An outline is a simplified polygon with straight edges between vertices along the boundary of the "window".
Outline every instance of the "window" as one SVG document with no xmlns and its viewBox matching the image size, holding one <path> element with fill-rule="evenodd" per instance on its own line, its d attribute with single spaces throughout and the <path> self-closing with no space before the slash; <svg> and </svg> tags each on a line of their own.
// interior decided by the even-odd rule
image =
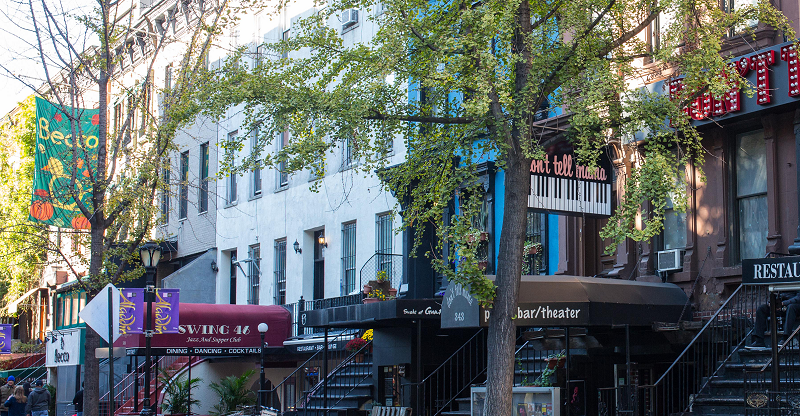
<svg viewBox="0 0 800 416">
<path fill-rule="evenodd" d="M 163 224 L 168 224 L 169 220 L 170 190 L 170 182 L 171 178 L 170 163 L 169 159 L 166 159 L 163 164 L 162 169 L 162 182 L 161 199 L 160 204 L 162 220 Z"/>
<path fill-rule="evenodd" d="M 185 220 L 188 216 L 188 179 L 189 157 L 189 151 L 181 152 L 180 167 L 180 185 L 179 218 Z"/>
<path fill-rule="evenodd" d="M 290 30 L 286 29 L 282 34 L 282 40 L 285 44 L 282 46 L 286 47 L 285 41 L 286 42 L 289 40 L 290 36 Z M 286 59 L 288 58 L 288 48 L 285 48 L 281 55 L 281 58 Z"/>
<path fill-rule="evenodd" d="M 392 277 L 392 256 L 393 252 L 392 241 L 393 234 L 392 213 L 377 214 L 376 221 L 376 254 L 378 254 L 377 260 L 378 266 L 378 270 L 385 271 L 390 278 Z"/>
<path fill-rule="evenodd" d="M 229 294 L 230 304 L 236 304 L 236 300 L 237 276 L 237 250 L 230 250 L 230 277 Z"/>
<path fill-rule="evenodd" d="M 734 257 L 739 264 L 742 259 L 759 258 L 763 257 L 766 252 L 768 225 L 767 196 L 766 149 L 762 130 L 751 132 L 737 135 L 736 140 L 735 169 L 736 195 L 735 208 L 737 215 L 738 235 L 738 255 Z"/>
<path fill-rule="evenodd" d="M 280 188 L 288 186 L 288 182 L 287 163 L 285 160 L 281 160 L 278 164 L 278 187 Z M 282 151 L 288 144 L 289 136 L 289 131 L 283 131 L 280 135 L 278 142 L 278 152 Z"/>
<path fill-rule="evenodd" d="M 208 206 L 209 172 L 209 143 L 205 143 L 200 145 L 200 167 L 199 165 L 200 178 L 199 201 L 198 199 L 199 212 L 208 212 Z"/>
<path fill-rule="evenodd" d="M 141 101 L 140 106 L 141 108 L 139 122 L 139 135 L 141 136 L 145 134 L 148 125 L 150 112 L 150 102 L 152 98 L 152 71 L 148 81 L 145 85 L 141 94 Z"/>
<path fill-rule="evenodd" d="M 260 283 L 261 272 L 260 269 L 260 244 L 256 244 L 249 247 L 248 270 L 249 283 L 248 304 L 259 305 Z"/>
<path fill-rule="evenodd" d="M 231 173 L 227 179 L 227 200 L 228 204 L 234 204 L 237 200 L 237 176 L 235 173 Z M 233 156 L 234 148 L 234 143 L 236 139 L 238 134 L 238 130 L 228 133 L 228 139 L 227 137 L 228 146 L 226 150 L 227 154 L 226 157 L 232 165 L 234 161 L 234 154 Z"/>
<path fill-rule="evenodd" d="M 277 305 L 282 305 L 286 303 L 286 248 L 287 240 L 285 239 L 276 240 L 274 248 L 274 270 L 275 284 L 274 303 Z"/>
<path fill-rule="evenodd" d="M 349 138 L 343 141 L 342 167 L 343 170 L 351 167 L 355 164 L 356 152 L 356 143 L 354 138 Z"/>
<path fill-rule="evenodd" d="M 674 209 L 672 198 L 668 198 L 665 208 L 664 217 L 663 244 L 663 250 L 686 248 L 687 229 L 686 222 L 686 212 L 680 212 Z M 678 173 L 685 176 L 685 166 L 682 166 Z"/>
<path fill-rule="evenodd" d="M 168 93 L 172 88 L 172 83 L 173 73 L 172 64 L 170 64 L 165 67 L 164 79 L 165 78 L 164 84 L 164 88 Z"/>
<path fill-rule="evenodd" d="M 255 196 L 261 195 L 262 187 L 261 170 L 260 161 L 258 157 L 260 152 L 259 137 L 260 132 L 257 126 L 252 133 L 251 142 L 251 155 L 254 165 L 251 175 L 252 175 L 251 181 L 252 187 L 252 195 Z"/>
<path fill-rule="evenodd" d="M 342 229 L 342 266 L 343 274 L 341 296 L 349 294 L 355 290 L 356 286 L 356 222 L 344 223 Z"/>
<path fill-rule="evenodd" d="M 324 266 L 324 248 L 320 241 L 324 238 L 325 232 L 324 229 L 313 232 L 314 245 L 313 260 L 314 265 L 313 274 L 313 299 L 323 299 L 325 295 L 325 290 L 324 285 L 325 281 Z"/>
<path fill-rule="evenodd" d="M 543 245 L 546 241 L 546 214 L 540 212 L 528 211 L 527 214 L 526 239 L 526 243 L 538 243 Z M 543 247 L 533 254 L 525 253 L 523 267 L 523 275 L 533 275 L 546 274 L 546 258 Z"/>
<path fill-rule="evenodd" d="M 123 103 L 117 103 L 114 107 L 114 116 L 113 127 L 115 135 L 119 135 L 122 133 L 120 130 L 122 126 L 123 108 Z M 121 136 L 116 136 L 117 139 Z"/>
<path fill-rule="evenodd" d="M 724 8 L 726 12 L 731 13 L 742 9 L 745 7 L 752 7 L 757 5 L 758 0 L 723 0 Z M 758 25 L 758 19 L 749 19 L 743 24 L 731 29 L 729 36 L 733 36 L 742 32 L 747 28 L 754 27 Z"/>
</svg>

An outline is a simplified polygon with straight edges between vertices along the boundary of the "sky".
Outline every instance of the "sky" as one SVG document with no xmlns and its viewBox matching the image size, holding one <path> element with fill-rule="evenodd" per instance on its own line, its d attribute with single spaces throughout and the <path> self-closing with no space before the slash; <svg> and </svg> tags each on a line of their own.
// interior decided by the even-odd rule
<svg viewBox="0 0 800 416">
<path fill-rule="evenodd" d="M 43 84 L 45 77 L 44 65 L 39 50 L 31 9 L 36 13 L 38 23 L 43 21 L 43 5 L 47 7 L 55 15 L 60 28 L 77 31 L 84 26 L 74 20 L 76 16 L 89 14 L 96 2 L 91 0 L 1 0 L 0 5 L 0 117 L 8 113 L 22 100 L 33 93 L 33 88 L 37 88 Z M 59 45 L 44 29 L 39 32 L 47 60 L 54 60 L 48 63 L 51 71 L 56 69 L 54 58 L 56 48 L 63 49 L 64 45 Z M 85 37 L 83 33 L 70 33 L 70 38 L 77 40 L 74 44 L 83 45 Z"/>
</svg>

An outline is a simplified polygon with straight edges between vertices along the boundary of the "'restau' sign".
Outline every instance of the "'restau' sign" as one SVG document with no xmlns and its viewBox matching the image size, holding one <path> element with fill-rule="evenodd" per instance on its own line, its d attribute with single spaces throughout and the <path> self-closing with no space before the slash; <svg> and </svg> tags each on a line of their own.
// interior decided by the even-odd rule
<svg viewBox="0 0 800 416">
<path fill-rule="evenodd" d="M 800 256 L 788 256 L 777 258 L 749 259 L 742 259 L 742 283 L 752 285 L 767 284 L 795 283 L 800 282 Z"/>
</svg>

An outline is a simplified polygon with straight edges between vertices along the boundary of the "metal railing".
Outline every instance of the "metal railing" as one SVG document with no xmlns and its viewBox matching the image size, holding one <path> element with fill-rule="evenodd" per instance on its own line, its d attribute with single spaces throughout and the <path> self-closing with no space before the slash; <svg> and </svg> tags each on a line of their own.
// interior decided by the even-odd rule
<svg viewBox="0 0 800 416">
<path fill-rule="evenodd" d="M 372 280 L 376 280 L 378 271 L 382 271 L 386 273 L 386 277 L 389 281 L 391 287 L 398 290 L 403 283 L 403 256 L 399 254 L 390 254 L 376 253 L 366 261 L 359 272 L 361 285 L 362 287 Z"/>
<path fill-rule="evenodd" d="M 486 345 L 488 332 L 485 328 L 481 328 L 437 368 L 419 382 L 405 384 L 404 387 L 415 393 L 414 404 L 415 414 L 436 416 L 449 409 L 450 404 L 463 393 L 463 391 L 476 382 L 485 374 L 488 360 Z"/>
<path fill-rule="evenodd" d="M 639 414 L 639 402 L 638 387 L 632 385 L 598 389 L 598 407 L 597 416 L 610 416 L 635 415 Z"/>
<path fill-rule="evenodd" d="M 143 361 L 134 372 L 126 374 L 114 387 L 114 412 L 111 411 L 109 396 L 109 392 L 106 392 L 100 399 L 100 416 L 109 416 L 120 411 L 125 411 L 131 413 L 140 411 L 138 400 L 139 393 L 145 389 L 144 379 L 145 365 Z M 163 356 L 156 360 L 152 361 L 150 371 L 152 371 L 151 384 L 152 388 L 151 392 L 156 396 L 156 400 L 151 402 L 156 405 L 159 392 L 159 384 L 161 383 L 158 376 L 158 368 L 167 369 L 182 357 L 176 356 Z"/>
<path fill-rule="evenodd" d="M 304 392 L 294 406 L 301 415 L 327 415 L 329 410 L 337 407 L 346 399 L 352 399 L 356 401 L 356 405 L 346 406 L 352 408 L 359 408 L 362 403 L 372 398 L 371 389 L 372 383 L 365 383 L 372 375 L 371 350 L 373 341 L 369 341 L 359 349 L 355 351 L 339 351 L 329 352 L 328 359 L 338 363 L 331 371 L 308 390 Z M 367 389 L 370 393 L 359 398 L 351 394 L 359 387 Z"/>
<path fill-rule="evenodd" d="M 744 400 L 746 416 L 787 416 L 800 414 L 800 350 L 797 346 L 800 341 L 800 327 L 794 329 L 788 338 L 777 350 L 777 366 L 771 357 L 757 370 L 744 369 Z M 777 377 L 777 383 L 773 383 L 773 377 Z"/>
<path fill-rule="evenodd" d="M 303 324 L 300 319 L 301 313 L 306 311 L 353 305 L 361 303 L 364 297 L 363 292 L 351 295 L 315 300 L 305 300 L 301 297 L 299 301 L 294 303 L 281 305 L 290 312 L 292 319 L 292 329 L 291 336 L 296 337 L 306 335 L 319 335 L 324 332 L 324 328 L 308 327 Z M 332 328 L 328 331 L 341 331 L 341 328 Z"/>
<path fill-rule="evenodd" d="M 320 365 L 324 360 L 325 349 L 320 349 L 313 354 L 304 362 L 297 367 L 293 372 L 288 375 L 279 383 L 269 390 L 265 391 L 265 395 L 267 399 L 267 407 L 276 408 L 282 413 L 293 410 L 296 404 L 300 401 L 296 392 L 299 386 L 303 392 L 302 387 L 310 384 L 309 377 L 310 370 L 315 368 L 318 370 L 324 366 Z M 329 336 L 328 344 L 334 343 L 357 336 L 358 330 L 345 330 Z M 327 363 L 336 362 L 329 350 Z M 276 407 L 275 398 L 280 396 L 280 402 Z M 294 390 L 287 388 L 292 382 L 294 386 Z M 292 393 L 294 391 L 294 397 L 289 398 L 285 396 Z"/>
<path fill-rule="evenodd" d="M 768 291 L 766 287 L 740 285 L 708 321 L 661 377 L 653 385 L 641 386 L 635 393 L 642 396 L 634 401 L 639 404 L 639 414 L 651 416 L 688 412 L 696 398 L 704 393 L 710 382 L 744 343 L 752 331 L 756 309 L 768 301 Z M 612 404 L 601 402 L 600 405 L 610 408 Z"/>
</svg>

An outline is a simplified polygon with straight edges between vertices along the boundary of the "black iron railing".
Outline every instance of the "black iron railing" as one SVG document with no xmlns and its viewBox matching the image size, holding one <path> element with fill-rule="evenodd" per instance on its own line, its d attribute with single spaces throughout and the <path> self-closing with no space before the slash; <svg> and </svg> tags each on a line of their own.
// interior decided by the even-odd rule
<svg viewBox="0 0 800 416">
<path fill-rule="evenodd" d="M 766 287 L 740 285 L 708 321 L 661 377 L 652 385 L 642 386 L 636 391 L 639 396 L 635 400 L 640 415 L 653 416 L 688 412 L 696 398 L 705 392 L 711 381 L 745 342 L 752 331 L 757 307 L 768 302 L 768 292 Z M 598 405 L 610 408 L 612 404 L 601 401 Z"/>
<path fill-rule="evenodd" d="M 266 391 L 267 403 L 268 407 L 279 409 L 281 414 L 288 411 L 293 411 L 297 405 L 301 403 L 306 395 L 297 393 L 310 391 L 321 380 L 320 376 L 328 365 L 338 366 L 341 361 L 349 356 L 350 352 L 342 351 L 327 351 L 323 348 L 313 354 L 280 382 L 271 389 Z M 329 334 L 328 341 L 329 345 L 352 339 L 359 335 L 359 331 L 351 329 Z"/>
<path fill-rule="evenodd" d="M 449 409 L 454 400 L 460 396 L 464 390 L 484 376 L 487 364 L 487 354 L 486 349 L 487 331 L 482 327 L 468 340 L 436 369 L 418 383 L 410 383 L 403 386 L 405 390 L 414 394 L 413 401 L 415 410 L 415 414 L 435 416 Z"/>
<path fill-rule="evenodd" d="M 800 327 L 794 329 L 788 338 L 777 350 L 777 366 L 771 356 L 761 367 L 755 370 L 744 369 L 744 410 L 745 416 L 792 416 L 800 414 L 800 350 L 798 346 L 800 342 Z"/>
<path fill-rule="evenodd" d="M 315 300 L 305 300 L 301 297 L 299 301 L 294 303 L 281 305 L 290 312 L 292 319 L 292 337 L 296 337 L 306 335 L 319 335 L 324 332 L 324 328 L 309 327 L 305 326 L 300 318 L 302 312 L 306 311 L 353 305 L 361 303 L 364 297 L 363 292 L 351 295 Z M 331 328 L 328 332 L 339 332 L 344 329 Z"/>
<path fill-rule="evenodd" d="M 369 281 L 377 279 L 379 272 L 385 272 L 385 278 L 389 280 L 391 287 L 398 290 L 403 283 L 403 256 L 399 254 L 390 254 L 376 253 L 367 260 L 360 270 L 360 278 L 361 286 L 366 285 Z"/>
<path fill-rule="evenodd" d="M 603 388 L 598 388 L 598 416 L 633 416 L 639 414 L 638 406 L 640 397 L 637 390 L 638 386 L 619 386 L 621 387 Z"/>
<path fill-rule="evenodd" d="M 372 381 L 367 379 L 372 378 L 372 361 L 371 357 L 372 341 L 368 342 L 356 351 L 333 351 L 328 354 L 329 361 L 338 362 L 328 373 L 309 389 L 303 392 L 295 407 L 300 414 L 312 416 L 327 415 L 329 409 L 340 408 L 353 408 L 358 409 L 366 401 L 372 399 Z M 354 393 L 358 389 L 362 390 L 358 393 Z M 345 404 L 346 400 L 351 402 Z"/>
</svg>

